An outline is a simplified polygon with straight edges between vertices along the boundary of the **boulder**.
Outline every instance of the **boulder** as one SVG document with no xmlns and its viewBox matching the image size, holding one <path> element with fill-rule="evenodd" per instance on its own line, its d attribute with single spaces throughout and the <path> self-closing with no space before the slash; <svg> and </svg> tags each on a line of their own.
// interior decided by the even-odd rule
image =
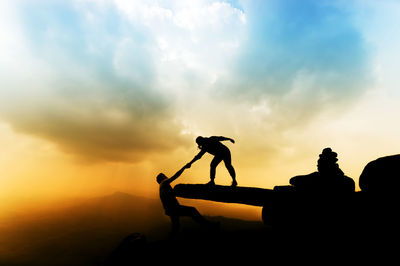
<svg viewBox="0 0 400 266">
<path fill-rule="evenodd" d="M 105 263 L 106 266 L 116 266 L 129 265 L 133 265 L 139 262 L 139 263 L 146 257 L 147 253 L 147 241 L 145 236 L 139 233 L 134 233 L 125 237 L 108 258 Z"/>
<path fill-rule="evenodd" d="M 257 188 L 251 187 L 237 187 L 216 185 L 198 184 L 177 184 L 174 189 L 176 196 L 185 198 L 198 199 L 209 200 L 218 202 L 233 203 L 237 203 L 250 205 L 257 206 L 264 206 L 264 204 L 272 199 L 274 191 L 270 189 Z"/>
<path fill-rule="evenodd" d="M 382 157 L 368 163 L 363 170 L 360 176 L 359 181 L 359 186 L 363 192 L 382 193 L 392 193 L 399 190 L 400 180 L 400 154 L 390 156 Z"/>
</svg>

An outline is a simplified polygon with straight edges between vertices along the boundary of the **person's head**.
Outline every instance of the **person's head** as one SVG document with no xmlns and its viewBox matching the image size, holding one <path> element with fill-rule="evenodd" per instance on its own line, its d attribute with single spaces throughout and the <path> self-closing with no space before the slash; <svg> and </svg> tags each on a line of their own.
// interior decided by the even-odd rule
<svg viewBox="0 0 400 266">
<path fill-rule="evenodd" d="M 161 173 L 159 174 L 158 174 L 156 178 L 158 184 L 159 182 L 159 184 L 164 180 L 168 178 L 164 175 L 166 174 Z"/>
<path fill-rule="evenodd" d="M 199 135 L 196 139 L 196 143 L 197 143 L 199 148 L 201 149 L 204 143 L 204 137 L 200 136 Z"/>
</svg>

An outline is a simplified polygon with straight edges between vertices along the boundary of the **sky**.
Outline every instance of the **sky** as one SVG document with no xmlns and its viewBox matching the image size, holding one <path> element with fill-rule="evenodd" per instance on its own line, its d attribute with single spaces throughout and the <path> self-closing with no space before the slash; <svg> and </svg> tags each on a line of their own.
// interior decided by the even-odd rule
<svg viewBox="0 0 400 266">
<path fill-rule="evenodd" d="M 3 207 L 14 198 L 36 199 L 42 197 L 77 197 L 101 195 L 121 191 L 157 198 L 156 176 L 160 171 L 170 177 L 199 152 L 194 139 L 198 136 L 226 136 L 235 139 L 235 145 L 228 142 L 239 185 L 272 188 L 276 185 L 287 185 L 291 176 L 316 172 L 316 161 L 323 148 L 330 147 L 337 153 L 341 169 L 356 182 L 364 166 L 370 161 L 383 156 L 399 153 L 400 74 L 400 2 L 395 0 L 371 1 L 272 0 L 262 1 L 94 0 L 17 0 L 0 2 L 0 190 Z M 208 181 L 211 155 L 206 155 L 182 175 L 177 183 L 204 183 Z M 216 184 L 231 184 L 228 173 L 222 163 L 217 169 Z"/>
</svg>

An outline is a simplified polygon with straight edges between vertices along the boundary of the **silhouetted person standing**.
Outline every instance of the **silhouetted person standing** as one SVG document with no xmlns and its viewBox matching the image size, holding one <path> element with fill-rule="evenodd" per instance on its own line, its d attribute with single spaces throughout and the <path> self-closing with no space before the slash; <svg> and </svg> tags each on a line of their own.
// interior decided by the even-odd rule
<svg viewBox="0 0 400 266">
<path fill-rule="evenodd" d="M 170 184 L 175 180 L 182 174 L 185 169 L 191 167 L 187 164 L 170 178 L 169 178 L 162 173 L 158 174 L 156 181 L 160 184 L 159 189 L 159 195 L 165 210 L 166 215 L 170 216 L 172 225 L 171 235 L 174 236 L 178 233 L 179 229 L 179 218 L 182 216 L 188 216 L 197 222 L 203 225 L 210 226 L 219 225 L 216 223 L 211 222 L 206 219 L 198 212 L 196 208 L 188 206 L 180 205 L 176 197 L 173 189 Z"/>
<path fill-rule="evenodd" d="M 233 139 L 221 136 L 217 136 L 205 137 L 200 136 L 196 138 L 196 142 L 201 151 L 196 155 L 192 161 L 188 163 L 189 168 L 193 162 L 198 160 L 207 152 L 215 156 L 214 157 L 210 165 L 210 182 L 207 184 L 215 185 L 214 181 L 216 172 L 216 168 L 221 161 L 223 161 L 229 173 L 232 178 L 232 186 L 237 186 L 236 175 L 235 170 L 231 163 L 231 155 L 230 150 L 226 146 L 221 143 L 221 141 L 226 141 L 228 140 L 235 144 L 235 142 Z"/>
</svg>

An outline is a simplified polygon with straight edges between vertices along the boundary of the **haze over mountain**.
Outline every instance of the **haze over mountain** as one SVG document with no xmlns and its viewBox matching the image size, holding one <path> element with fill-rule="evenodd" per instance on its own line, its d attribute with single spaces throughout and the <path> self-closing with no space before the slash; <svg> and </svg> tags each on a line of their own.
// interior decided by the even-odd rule
<svg viewBox="0 0 400 266">
<path fill-rule="evenodd" d="M 38 265 L 90 265 L 102 260 L 125 235 L 134 232 L 148 233 L 150 230 L 154 230 L 158 227 L 167 226 L 167 221 L 163 215 L 160 203 L 153 200 L 118 192 L 108 196 L 95 198 L 85 201 L 74 206 L 51 210 L 17 214 L 5 221 L 0 229 L 0 263 L 9 265 L 18 264 L 32 265 L 32 261 Z"/>
<path fill-rule="evenodd" d="M 21 213 L 16 213 L 12 216 L 4 219 L 0 225 L 0 265 L 102 265 L 105 260 L 124 238 L 132 233 L 139 232 L 145 235 L 148 241 L 159 241 L 167 238 L 170 227 L 170 221 L 164 214 L 161 204 L 158 200 L 140 197 L 121 192 L 117 192 L 111 195 L 83 200 L 71 206 Z M 261 221 L 257 222 L 235 220 L 219 217 L 218 220 L 223 220 L 224 225 L 234 231 L 237 227 L 264 227 Z M 188 219 L 182 221 L 183 230 L 195 230 L 200 227 Z"/>
</svg>

